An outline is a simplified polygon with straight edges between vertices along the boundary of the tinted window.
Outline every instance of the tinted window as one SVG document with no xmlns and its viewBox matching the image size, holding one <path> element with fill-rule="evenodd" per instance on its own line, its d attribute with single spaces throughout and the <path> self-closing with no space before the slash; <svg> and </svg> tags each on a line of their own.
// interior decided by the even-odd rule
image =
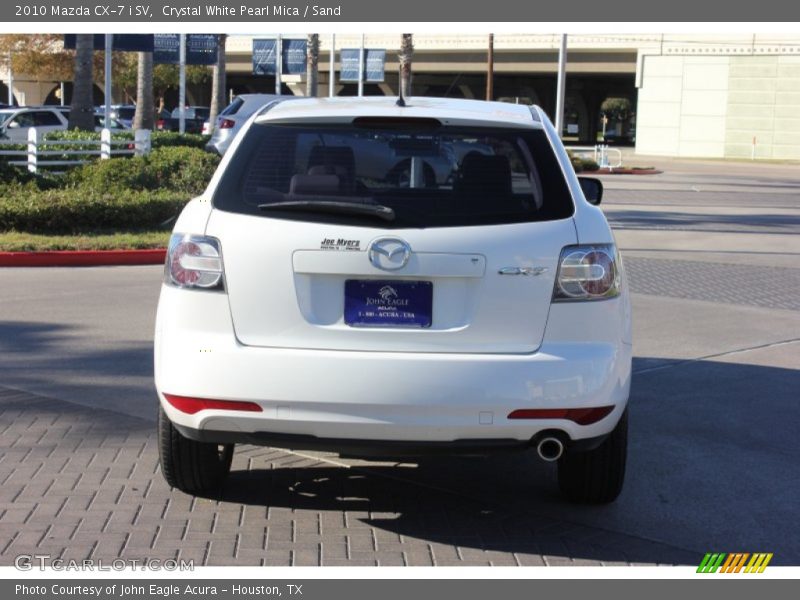
<svg viewBox="0 0 800 600">
<path fill-rule="evenodd" d="M 370 219 L 369 224 L 390 227 L 426 227 L 510 223 L 571 217 L 573 204 L 559 165 L 543 132 L 538 130 L 398 126 L 396 122 L 390 127 L 270 125 L 264 124 L 251 127 L 225 172 L 214 196 L 214 205 L 222 210 L 263 215 L 259 205 L 286 201 L 323 200 L 387 206 L 394 210 L 396 220 L 382 224 Z M 270 210 L 268 215 L 292 219 L 350 223 L 362 222 L 365 217 Z"/>
<path fill-rule="evenodd" d="M 241 107 L 244 103 L 244 99 L 237 97 L 220 113 L 220 116 L 231 115 L 236 114 Z"/>
<path fill-rule="evenodd" d="M 10 124 L 22 128 L 26 128 L 34 126 L 34 118 L 32 113 L 21 113 L 12 120 Z"/>
<path fill-rule="evenodd" d="M 121 107 L 112 112 L 112 116 L 123 119 L 130 120 L 134 119 L 135 115 L 135 107 Z"/>
<path fill-rule="evenodd" d="M 52 112 L 48 111 L 40 111 L 33 113 L 34 126 L 57 126 L 62 125 L 62 122 L 56 114 Z"/>
</svg>

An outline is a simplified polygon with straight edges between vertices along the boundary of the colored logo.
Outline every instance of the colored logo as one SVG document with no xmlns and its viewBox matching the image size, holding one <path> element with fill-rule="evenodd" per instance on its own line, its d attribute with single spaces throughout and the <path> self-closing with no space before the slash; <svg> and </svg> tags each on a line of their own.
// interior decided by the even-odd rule
<svg viewBox="0 0 800 600">
<path fill-rule="evenodd" d="M 698 573 L 763 573 L 773 556 L 773 553 L 706 553 L 697 570 Z"/>
</svg>

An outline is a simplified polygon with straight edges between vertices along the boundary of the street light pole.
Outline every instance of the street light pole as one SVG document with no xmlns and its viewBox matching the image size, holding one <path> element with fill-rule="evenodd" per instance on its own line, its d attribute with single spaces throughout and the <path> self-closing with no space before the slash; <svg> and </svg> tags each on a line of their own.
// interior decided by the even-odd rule
<svg viewBox="0 0 800 600">
<path fill-rule="evenodd" d="M 275 70 L 275 94 L 280 96 L 281 92 L 282 68 L 282 35 L 278 34 L 276 39 L 275 52 L 276 61 Z"/>
<path fill-rule="evenodd" d="M 555 123 L 556 132 L 560 138 L 562 136 L 564 121 L 565 88 L 566 68 L 567 35 L 562 33 L 559 54 L 556 106 Z"/>
<path fill-rule="evenodd" d="M 487 72 L 486 95 L 486 101 L 492 101 L 494 96 L 493 85 L 494 57 L 494 34 L 489 34 L 487 57 Z"/>
<path fill-rule="evenodd" d="M 365 67 L 364 69 L 365 53 L 365 34 L 361 33 L 361 41 L 359 55 L 359 71 L 358 92 L 358 96 L 362 97 L 364 93 L 364 75 Z"/>
<path fill-rule="evenodd" d="M 105 127 L 109 127 L 110 122 L 112 83 L 112 62 L 113 34 L 105 34 L 104 71 L 104 121 Z"/>
<path fill-rule="evenodd" d="M 186 34 L 179 34 L 179 41 L 180 45 L 179 52 L 179 134 L 185 134 L 186 79 Z"/>
<path fill-rule="evenodd" d="M 329 84 L 329 97 L 333 97 L 335 94 L 335 57 L 336 37 L 334 33 L 331 36 L 330 61 Z"/>
</svg>

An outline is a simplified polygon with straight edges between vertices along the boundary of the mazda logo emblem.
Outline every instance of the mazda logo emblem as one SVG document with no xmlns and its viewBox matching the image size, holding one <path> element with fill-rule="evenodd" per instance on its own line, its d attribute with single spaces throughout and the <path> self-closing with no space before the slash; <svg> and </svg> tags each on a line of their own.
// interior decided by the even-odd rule
<svg viewBox="0 0 800 600">
<path fill-rule="evenodd" d="M 388 271 L 393 271 L 401 269 L 406 266 L 409 261 L 411 253 L 411 248 L 409 244 L 403 240 L 398 238 L 380 238 L 371 243 L 368 250 L 368 256 L 371 264 L 377 268 Z"/>
</svg>

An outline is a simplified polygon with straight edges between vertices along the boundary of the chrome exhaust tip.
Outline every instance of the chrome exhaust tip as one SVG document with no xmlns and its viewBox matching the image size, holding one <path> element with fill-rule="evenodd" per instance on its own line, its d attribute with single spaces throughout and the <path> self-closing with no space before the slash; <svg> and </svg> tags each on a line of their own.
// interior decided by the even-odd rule
<svg viewBox="0 0 800 600">
<path fill-rule="evenodd" d="M 553 462 L 559 459 L 562 455 L 564 451 L 564 445 L 557 437 L 545 437 L 538 442 L 536 448 L 538 455 L 541 459 L 547 462 Z"/>
</svg>

